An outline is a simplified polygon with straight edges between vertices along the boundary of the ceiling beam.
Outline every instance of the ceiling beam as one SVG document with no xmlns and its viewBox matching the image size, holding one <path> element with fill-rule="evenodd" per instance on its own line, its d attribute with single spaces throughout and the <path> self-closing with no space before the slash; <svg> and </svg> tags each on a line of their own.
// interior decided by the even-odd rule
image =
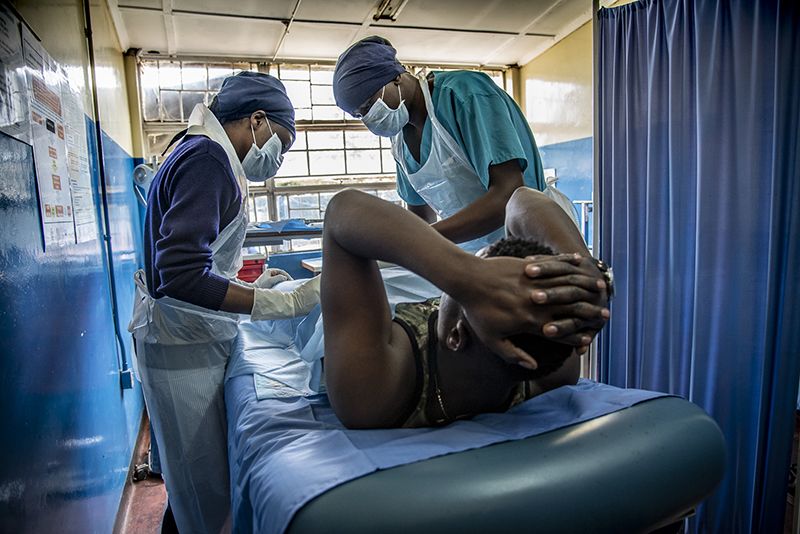
<svg viewBox="0 0 800 534">
<path fill-rule="evenodd" d="M 173 0 L 162 0 L 162 11 L 164 27 L 167 44 L 167 52 L 170 56 L 176 54 L 177 50 L 174 20 Z"/>
<path fill-rule="evenodd" d="M 488 64 L 502 51 L 518 42 L 525 37 L 527 32 L 549 14 L 557 7 L 565 1 L 563 0 L 555 0 L 546 10 L 534 18 L 526 25 L 522 29 L 517 35 L 507 40 L 483 58 L 482 64 Z"/>
<path fill-rule="evenodd" d="M 376 28 L 401 29 L 461 33 L 516 36 L 518 32 L 490 29 L 453 28 L 445 27 L 417 26 L 390 24 L 371 24 L 371 27 Z M 271 17 L 191 10 L 179 9 L 170 9 L 171 15 L 188 15 L 251 20 L 263 20 L 283 23 L 285 19 L 278 17 Z M 302 19 L 296 18 L 293 22 L 302 24 L 347 27 L 363 27 L 363 22 L 330 21 L 322 20 Z M 123 11 L 163 11 L 156 8 L 123 4 L 118 7 Z M 524 35 L 530 36 L 555 37 L 553 33 L 543 33 L 529 32 Z M 171 2 L 171 0 L 163 0 L 164 3 Z"/>
<path fill-rule="evenodd" d="M 165 53 L 150 53 L 144 52 L 139 56 L 144 59 L 168 60 L 177 58 L 183 61 L 216 63 L 214 62 L 236 62 L 267 63 L 271 60 L 269 55 L 259 56 L 244 56 L 240 54 L 177 54 L 171 56 Z M 416 65 L 426 65 L 438 69 L 449 69 L 482 68 L 504 71 L 509 66 L 500 64 L 490 65 L 481 65 L 475 62 L 459 62 L 433 61 L 425 59 L 415 59 L 401 58 L 400 62 Z M 293 57 L 283 56 L 276 61 L 289 64 L 314 65 L 323 65 L 334 66 L 337 58 L 303 57 Z"/>
<path fill-rule="evenodd" d="M 106 0 L 106 4 L 112 21 L 113 26 L 117 36 L 121 51 L 124 52 L 128 50 L 130 41 L 129 40 L 126 27 L 121 13 L 119 9 L 117 0 Z"/>
<path fill-rule="evenodd" d="M 285 27 L 281 37 L 277 45 L 274 53 L 272 57 L 272 62 L 276 62 L 275 61 L 290 31 L 300 5 L 302 0 L 297 0 L 294 8 L 288 22 L 284 21 Z"/>
<path fill-rule="evenodd" d="M 382 0 L 375 0 L 374 4 L 370 8 L 362 21 L 360 28 L 354 32 L 349 44 L 348 48 L 358 41 L 364 38 L 371 24 L 374 22 L 373 15 L 374 12 L 380 4 Z"/>
<path fill-rule="evenodd" d="M 562 27 L 560 31 L 550 41 L 541 44 L 535 47 L 529 52 L 520 57 L 517 62 L 519 66 L 523 66 L 531 61 L 562 40 L 592 19 L 592 8 L 590 4 L 588 9 L 583 12 L 577 17 Z"/>
</svg>

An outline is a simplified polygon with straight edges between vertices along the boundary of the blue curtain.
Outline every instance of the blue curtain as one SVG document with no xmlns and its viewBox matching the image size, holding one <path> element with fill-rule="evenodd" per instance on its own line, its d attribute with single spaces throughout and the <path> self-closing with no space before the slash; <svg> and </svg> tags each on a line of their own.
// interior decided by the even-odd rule
<svg viewBox="0 0 800 534">
<path fill-rule="evenodd" d="M 599 255 L 614 267 L 619 291 L 612 305 L 612 318 L 600 341 L 598 373 L 601 381 L 620 386 L 651 389 L 681 394 L 706 409 L 721 426 L 727 441 L 727 468 L 723 483 L 689 523 L 693 532 L 782 532 L 794 414 L 800 373 L 800 41 L 800 10 L 798 1 L 716 0 L 650 0 L 599 12 L 599 185 L 595 194 L 600 208 Z"/>
</svg>

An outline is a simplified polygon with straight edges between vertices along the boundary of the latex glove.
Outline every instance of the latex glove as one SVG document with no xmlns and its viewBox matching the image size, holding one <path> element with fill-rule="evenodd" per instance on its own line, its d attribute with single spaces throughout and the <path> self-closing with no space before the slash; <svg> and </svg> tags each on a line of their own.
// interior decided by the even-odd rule
<svg viewBox="0 0 800 534">
<path fill-rule="evenodd" d="M 246 287 L 253 288 L 270 288 L 281 282 L 294 279 L 286 271 L 279 269 L 267 269 L 253 282 L 249 282 L 236 278 L 235 282 Z"/>
<path fill-rule="evenodd" d="M 308 314 L 314 306 L 319 303 L 320 287 L 320 277 L 316 277 L 288 292 L 263 288 L 255 288 L 254 302 L 251 314 L 251 320 L 256 321 L 265 320 L 286 319 Z"/>
<path fill-rule="evenodd" d="M 293 279 L 287 272 L 281 269 L 272 269 L 268 268 L 254 281 L 253 287 L 258 288 L 271 288 L 281 282 L 291 280 Z"/>
</svg>

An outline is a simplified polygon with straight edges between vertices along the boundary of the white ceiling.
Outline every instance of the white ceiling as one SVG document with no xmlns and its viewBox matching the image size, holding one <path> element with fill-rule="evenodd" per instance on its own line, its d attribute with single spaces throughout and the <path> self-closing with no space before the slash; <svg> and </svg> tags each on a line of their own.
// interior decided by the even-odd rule
<svg viewBox="0 0 800 534">
<path fill-rule="evenodd" d="M 476 65 L 523 65 L 589 20 L 591 16 L 591 0 L 239 0 L 106 0 L 123 48 L 139 48 L 146 52 L 183 56 L 223 56 L 253 59 L 302 60 L 333 60 L 352 43 L 368 35 L 381 35 L 390 40 L 398 51 L 398 58 L 403 62 Z M 403 7 L 396 20 L 372 20 L 379 6 L 386 1 L 392 10 Z"/>
</svg>

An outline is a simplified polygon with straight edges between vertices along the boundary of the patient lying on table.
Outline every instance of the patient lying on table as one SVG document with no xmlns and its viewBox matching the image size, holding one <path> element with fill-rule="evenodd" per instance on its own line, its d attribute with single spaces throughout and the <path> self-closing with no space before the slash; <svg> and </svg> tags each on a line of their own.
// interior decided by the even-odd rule
<svg viewBox="0 0 800 534">
<path fill-rule="evenodd" d="M 473 257 L 434 231 L 425 221 L 397 206 L 356 191 L 341 192 L 328 204 L 323 241 L 322 306 L 325 337 L 325 374 L 330 402 L 339 419 L 350 428 L 378 428 L 435 426 L 487 412 L 499 412 L 545 391 L 578 381 L 578 358 L 608 318 L 606 283 L 573 223 L 559 206 L 540 192 L 520 187 L 506 206 L 506 226 L 509 236 Z M 376 260 L 394 262 L 428 279 L 445 292 L 440 299 L 398 305 L 393 320 Z"/>
</svg>

